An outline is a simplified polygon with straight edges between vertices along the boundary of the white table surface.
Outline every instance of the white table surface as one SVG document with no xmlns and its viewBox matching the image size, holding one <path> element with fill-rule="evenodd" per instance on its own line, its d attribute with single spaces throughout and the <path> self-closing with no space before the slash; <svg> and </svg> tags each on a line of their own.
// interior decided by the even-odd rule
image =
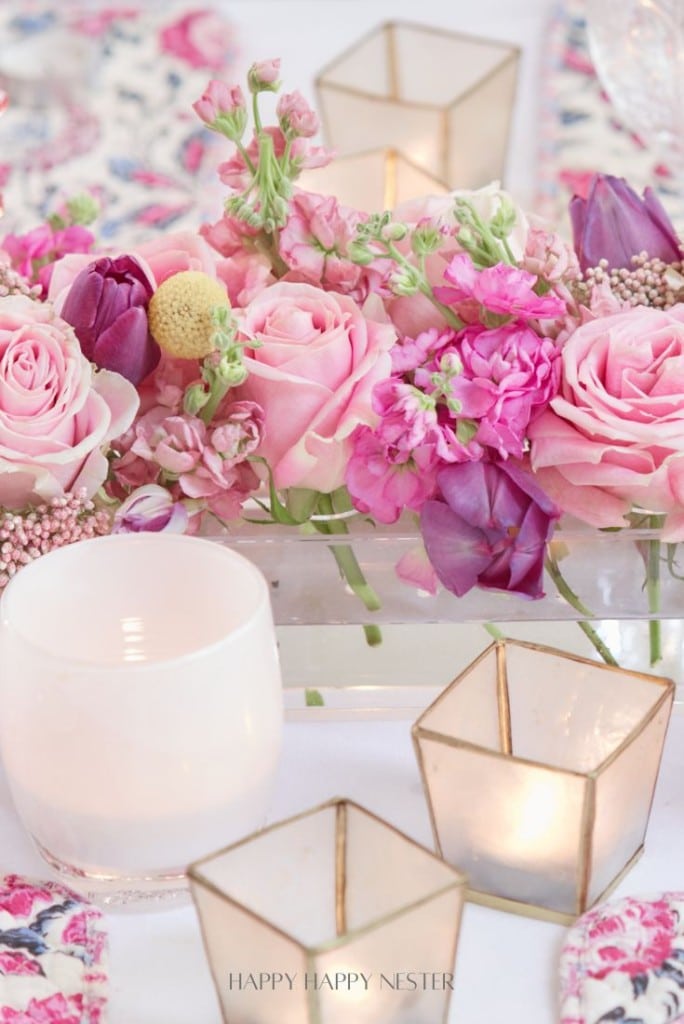
<svg viewBox="0 0 684 1024">
<path fill-rule="evenodd" d="M 410 721 L 384 721 L 287 723 L 284 748 L 270 819 L 277 820 L 339 795 L 355 799 L 419 841 L 431 846 L 429 821 L 410 738 Z M 462 923 L 450 1024 L 556 1024 L 556 962 L 565 928 L 467 904 Z M 220 1024 L 221 1017 L 202 947 L 193 907 L 155 912 L 107 915 L 111 947 L 111 1024 Z M 643 857 L 622 883 L 615 895 L 640 895 L 684 888 L 684 708 L 677 706 L 671 722 Z M 17 821 L 4 781 L 0 776 L 0 870 L 45 878 L 46 870 Z"/>
</svg>

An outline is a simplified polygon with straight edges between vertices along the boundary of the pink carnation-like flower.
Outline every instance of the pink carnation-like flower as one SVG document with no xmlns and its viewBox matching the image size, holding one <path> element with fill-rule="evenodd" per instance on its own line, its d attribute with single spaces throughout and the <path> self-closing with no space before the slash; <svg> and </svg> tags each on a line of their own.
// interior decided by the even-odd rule
<svg viewBox="0 0 684 1024">
<path fill-rule="evenodd" d="M 389 524 L 395 522 L 406 508 L 418 512 L 435 491 L 437 466 L 432 445 L 416 448 L 410 453 L 393 448 L 377 433 L 367 426 L 358 426 L 352 438 L 353 447 L 345 472 L 344 481 L 349 491 L 355 508 L 361 512 L 372 515 L 376 521 Z"/>
<path fill-rule="evenodd" d="M 562 351 L 562 385 L 549 407 L 530 427 L 532 465 L 540 483 L 565 511 L 597 527 L 624 526 L 624 516 L 635 506 L 668 516 L 664 536 L 671 541 L 684 539 L 684 308 L 681 303 L 666 311 L 642 307 L 582 324 L 568 339 Z"/>
<path fill-rule="evenodd" d="M 553 293 L 540 296 L 533 290 L 538 278 L 526 271 L 503 263 L 477 271 L 467 253 L 459 253 L 451 260 L 443 275 L 451 286 L 434 288 L 436 297 L 446 304 L 454 304 L 473 299 L 489 311 L 501 315 L 510 315 L 522 318 L 553 318 L 564 315 L 565 303 Z"/>
<path fill-rule="evenodd" d="M 346 256 L 348 246 L 355 235 L 357 226 L 363 218 L 359 212 L 339 205 L 335 197 L 326 197 L 300 190 L 292 197 L 288 221 L 280 233 L 279 252 L 286 264 L 314 284 L 319 284 L 324 288 L 364 299 L 369 289 L 362 287 L 362 282 L 367 275 L 365 269 L 352 263 Z"/>
<path fill-rule="evenodd" d="M 263 420 L 261 409 L 253 403 L 242 401 L 224 406 L 208 427 L 197 417 L 185 413 L 169 416 L 164 408 L 158 407 L 143 416 L 136 425 L 136 438 L 131 447 L 132 454 L 155 466 L 168 476 L 176 479 L 182 495 L 192 498 L 205 500 L 207 506 L 225 518 L 235 518 L 248 495 L 259 486 L 259 480 L 250 464 L 244 460 L 257 449 L 261 437 Z"/>
<path fill-rule="evenodd" d="M 359 423 L 374 423 L 376 418 L 371 406 L 372 387 L 390 373 L 389 350 L 396 336 L 392 326 L 366 317 L 351 297 L 323 291 L 308 284 L 281 282 L 261 292 L 245 311 L 242 326 L 244 337 L 259 342 L 259 347 L 248 349 L 244 361 L 249 375 L 238 394 L 261 405 L 265 415 L 263 439 L 257 451 L 269 462 L 277 487 L 305 487 L 329 493 L 341 485 L 351 449 L 350 435 Z"/>
<path fill-rule="evenodd" d="M 450 397 L 460 403 L 459 417 L 473 421 L 477 428 L 474 438 L 475 444 L 493 448 L 504 458 L 510 455 L 521 458 L 529 424 L 547 405 L 558 389 L 560 374 L 559 350 L 552 340 L 540 337 L 524 324 L 513 322 L 488 330 L 478 326 L 467 328 L 457 336 L 458 340 L 453 350 L 462 361 L 463 371 L 450 377 Z M 416 383 L 427 390 L 431 387 L 434 373 L 441 364 L 436 361 L 415 372 Z"/>
<path fill-rule="evenodd" d="M 110 441 L 128 428 L 138 407 L 138 396 L 132 385 L 118 374 L 107 371 L 94 372 L 69 325 L 55 315 L 51 307 L 19 295 L 0 298 L 0 505 L 14 509 L 60 496 L 66 491 L 84 491 L 89 498 L 107 476 L 107 462 L 104 453 Z"/>
</svg>

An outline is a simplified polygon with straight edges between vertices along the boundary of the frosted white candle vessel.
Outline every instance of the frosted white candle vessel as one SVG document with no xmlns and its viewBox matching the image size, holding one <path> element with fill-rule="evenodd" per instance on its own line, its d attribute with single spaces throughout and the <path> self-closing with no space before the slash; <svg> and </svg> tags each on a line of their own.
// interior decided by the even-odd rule
<svg viewBox="0 0 684 1024">
<path fill-rule="evenodd" d="M 282 725 L 281 683 L 268 589 L 262 574 L 242 555 L 209 541 L 168 534 L 125 535 L 87 541 L 52 552 L 22 569 L 6 588 L 1 601 L 0 748 L 17 812 L 45 858 L 77 888 L 105 903 L 123 902 L 141 895 L 174 891 L 183 886 L 186 865 L 220 845 L 236 840 L 262 826 L 280 749 Z"/>
</svg>

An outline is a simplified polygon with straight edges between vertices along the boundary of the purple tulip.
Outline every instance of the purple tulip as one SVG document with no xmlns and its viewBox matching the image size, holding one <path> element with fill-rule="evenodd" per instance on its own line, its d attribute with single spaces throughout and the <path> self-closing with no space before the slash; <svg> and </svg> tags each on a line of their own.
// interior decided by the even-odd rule
<svg viewBox="0 0 684 1024">
<path fill-rule="evenodd" d="M 62 317 L 73 326 L 85 356 L 99 367 L 115 371 L 137 386 L 158 364 L 161 350 L 149 333 L 147 311 L 153 288 L 140 264 L 132 257 L 125 255 L 114 259 L 103 257 L 88 265 L 75 279 L 69 291 L 61 313 Z"/>
<path fill-rule="evenodd" d="M 437 480 L 443 500 L 428 500 L 421 511 L 421 528 L 428 557 L 439 579 L 446 588 L 460 597 L 476 586 L 515 593 L 535 599 L 543 597 L 542 580 L 546 545 L 561 512 L 535 482 L 529 473 L 510 462 L 470 462 L 451 465 L 440 471 Z"/>
<path fill-rule="evenodd" d="M 651 188 L 646 188 L 641 199 L 623 178 L 599 174 L 593 177 L 587 199 L 576 195 L 571 199 L 570 206 L 574 245 L 582 270 L 597 266 L 601 259 L 606 259 L 610 269 L 632 267 L 632 257 L 644 251 L 652 258 L 659 258 L 668 263 L 677 262 L 682 254 L 677 234 L 662 205 Z"/>
</svg>

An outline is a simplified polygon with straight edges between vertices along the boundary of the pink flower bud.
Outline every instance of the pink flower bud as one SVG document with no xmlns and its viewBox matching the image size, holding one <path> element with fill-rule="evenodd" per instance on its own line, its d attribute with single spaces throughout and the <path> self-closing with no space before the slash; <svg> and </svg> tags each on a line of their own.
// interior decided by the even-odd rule
<svg viewBox="0 0 684 1024">
<path fill-rule="evenodd" d="M 277 105 L 277 114 L 282 131 L 287 135 L 303 137 L 313 137 L 318 130 L 319 124 L 317 115 L 310 107 L 307 101 L 299 92 L 283 94 L 280 98 Z"/>
<path fill-rule="evenodd" d="M 280 58 L 260 61 L 254 63 L 249 70 L 248 75 L 248 84 L 252 92 L 267 91 L 276 91 L 280 72 Z"/>
<path fill-rule="evenodd" d="M 193 104 L 193 108 L 202 121 L 210 128 L 221 133 L 234 140 L 241 137 L 245 128 L 247 115 L 244 95 L 241 88 L 237 85 L 229 86 L 220 80 L 211 80 L 201 98 Z"/>
</svg>

